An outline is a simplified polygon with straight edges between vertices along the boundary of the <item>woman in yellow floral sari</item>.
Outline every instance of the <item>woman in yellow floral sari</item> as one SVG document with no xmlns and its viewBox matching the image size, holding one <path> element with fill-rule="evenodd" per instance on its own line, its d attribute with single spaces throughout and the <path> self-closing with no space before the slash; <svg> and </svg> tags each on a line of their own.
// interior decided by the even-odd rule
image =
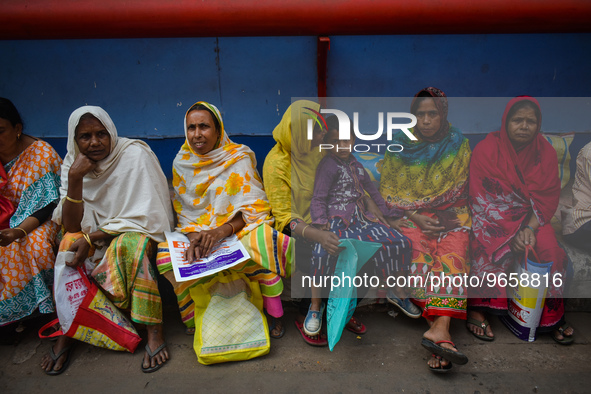
<svg viewBox="0 0 591 394">
<path fill-rule="evenodd" d="M 235 271 L 240 272 L 260 284 L 265 308 L 268 314 L 275 318 L 283 316 L 282 304 L 279 297 L 283 289 L 282 276 L 289 276 L 291 267 L 291 239 L 270 227 L 274 221 L 260 177 L 256 169 L 255 155 L 247 146 L 233 143 L 226 134 L 220 112 L 215 106 L 201 101 L 190 107 L 185 116 L 185 141 L 173 162 L 173 184 L 175 193 L 173 203 L 178 219 L 177 231 L 186 235 L 191 243 L 185 255 L 188 261 L 208 255 L 213 245 L 223 238 L 236 235 L 252 258 L 231 268 Z M 190 294 L 192 287 L 210 280 L 211 276 L 183 282 L 176 282 L 172 269 L 168 245 L 165 241 L 159 245 L 157 261 L 158 269 L 173 285 L 182 318 L 189 334 L 194 333 L 194 304 Z M 271 326 L 271 337 L 283 336 L 283 328 Z"/>
</svg>

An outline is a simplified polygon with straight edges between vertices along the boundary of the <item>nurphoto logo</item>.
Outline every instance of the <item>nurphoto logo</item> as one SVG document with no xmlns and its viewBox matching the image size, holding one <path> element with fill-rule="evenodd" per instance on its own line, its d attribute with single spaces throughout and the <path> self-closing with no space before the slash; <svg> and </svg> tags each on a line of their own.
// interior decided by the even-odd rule
<svg viewBox="0 0 591 394">
<path fill-rule="evenodd" d="M 383 112 L 378 112 L 378 130 L 373 134 L 364 134 L 359 129 L 359 112 L 353 112 L 353 127 L 351 127 L 351 122 L 347 114 L 341 110 L 333 109 L 320 109 L 320 112 L 316 111 L 311 108 L 306 107 L 307 114 L 312 116 L 307 121 L 307 136 L 308 140 L 312 140 L 314 127 L 315 123 L 324 129 L 328 129 L 326 121 L 322 114 L 332 114 L 337 117 L 339 125 L 339 140 L 351 140 L 351 129 L 357 139 L 365 141 L 375 141 L 381 138 L 384 132 L 384 118 L 386 118 L 386 136 L 388 141 L 392 140 L 393 131 L 402 131 L 412 142 L 418 139 L 408 130 L 416 125 L 417 119 L 414 114 L 402 112 L 387 112 L 385 117 Z M 379 153 L 384 146 L 390 152 L 399 152 L 403 150 L 403 146 L 399 144 L 389 144 L 391 145 L 373 143 L 375 144 L 353 144 L 347 147 L 341 147 L 337 146 L 337 150 L 341 150 L 345 149 L 356 152 L 369 152 L 372 146 L 376 148 Z M 319 150 L 331 150 L 335 146 L 331 144 L 319 144 Z M 394 119 L 409 119 L 410 123 L 395 123 Z"/>
</svg>

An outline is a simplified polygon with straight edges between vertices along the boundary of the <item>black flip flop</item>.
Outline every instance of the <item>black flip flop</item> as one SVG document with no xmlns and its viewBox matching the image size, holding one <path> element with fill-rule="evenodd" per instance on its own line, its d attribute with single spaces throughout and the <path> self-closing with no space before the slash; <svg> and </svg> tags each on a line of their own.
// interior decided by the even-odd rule
<svg viewBox="0 0 591 394">
<path fill-rule="evenodd" d="M 480 321 L 476 319 L 468 317 L 466 322 L 466 326 L 468 330 L 472 335 L 481 340 L 486 341 L 494 341 L 495 337 L 493 335 L 492 337 L 487 335 L 486 331 L 490 324 L 486 318 L 484 321 Z M 481 335 L 477 334 L 471 330 L 468 326 L 468 324 L 470 324 L 474 326 L 482 328 L 485 334 Z"/>
<path fill-rule="evenodd" d="M 467 356 L 462 353 L 458 351 L 454 351 L 438 345 L 441 343 L 448 343 L 457 349 L 454 343 L 450 341 L 440 341 L 434 342 L 426 338 L 423 338 L 421 344 L 425 348 L 431 352 L 448 360 L 459 365 L 465 365 L 468 361 Z"/>
<path fill-rule="evenodd" d="M 440 361 L 440 368 L 434 368 L 430 366 L 429 367 L 430 370 L 435 373 L 441 374 L 445 374 L 449 372 L 452 368 L 453 364 L 450 360 L 449 363 L 445 366 L 441 365 L 441 361 L 442 357 L 434 354 L 432 354 L 432 357 L 438 358 Z"/>
<path fill-rule="evenodd" d="M 560 340 L 556 338 L 555 332 L 551 332 L 551 336 L 554 341 L 561 345 L 566 346 L 570 345 L 574 343 L 574 339 L 573 335 L 568 336 L 564 334 L 564 331 L 568 329 L 570 326 L 567 322 L 557 329 L 558 333 L 564 337 Z"/>
<path fill-rule="evenodd" d="M 44 371 L 46 375 L 52 376 L 56 376 L 62 374 L 69 366 L 71 353 L 70 351 L 74 345 L 71 345 L 64 348 L 56 355 L 53 350 L 53 345 L 50 349 L 49 354 L 54 363 L 53 367 L 57 361 L 63 354 L 67 352 L 66 361 L 62 365 L 62 367 L 58 370 L 54 370 L 53 368 L 49 371 Z"/>
<path fill-rule="evenodd" d="M 151 363 L 152 358 L 156 356 L 160 351 L 167 347 L 167 345 L 165 341 L 163 344 L 153 351 L 151 351 L 148 344 L 146 344 L 145 349 L 148 354 L 150 363 Z M 160 369 L 166 362 L 160 363 L 162 364 L 157 364 L 153 367 L 150 366 L 146 368 L 143 367 L 143 359 L 142 361 L 141 370 L 145 373 L 151 373 L 156 371 Z"/>
</svg>

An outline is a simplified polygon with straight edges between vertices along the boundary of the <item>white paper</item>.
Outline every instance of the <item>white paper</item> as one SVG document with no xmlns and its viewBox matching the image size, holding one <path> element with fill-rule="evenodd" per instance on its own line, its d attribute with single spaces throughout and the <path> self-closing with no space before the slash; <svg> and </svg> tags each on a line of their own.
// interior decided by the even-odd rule
<svg viewBox="0 0 591 394">
<path fill-rule="evenodd" d="M 241 243 L 235 235 L 220 240 L 212 249 L 209 256 L 190 262 L 185 259 L 185 252 L 189 245 L 189 240 L 184 234 L 177 232 L 165 232 L 169 248 L 171 261 L 176 281 L 181 282 L 208 276 L 212 274 L 232 267 L 251 258 Z"/>
</svg>

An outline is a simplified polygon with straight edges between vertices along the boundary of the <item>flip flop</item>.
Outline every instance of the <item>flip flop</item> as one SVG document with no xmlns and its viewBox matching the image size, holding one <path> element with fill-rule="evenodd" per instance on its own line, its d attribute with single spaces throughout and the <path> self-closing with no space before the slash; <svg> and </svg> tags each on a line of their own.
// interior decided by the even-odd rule
<svg viewBox="0 0 591 394">
<path fill-rule="evenodd" d="M 574 343 L 574 339 L 573 335 L 567 336 L 564 333 L 564 331 L 571 327 L 570 326 L 567 322 L 557 329 L 558 333 L 564 337 L 560 340 L 556 338 L 556 337 L 553 331 L 551 334 L 551 336 L 554 341 L 561 345 L 566 346 L 570 345 Z"/>
<path fill-rule="evenodd" d="M 421 345 L 425 348 L 431 352 L 448 360 L 459 365 L 465 365 L 468 361 L 467 356 L 458 351 L 454 351 L 438 345 L 444 343 L 448 343 L 457 349 L 454 343 L 450 341 L 440 341 L 434 342 L 426 338 L 422 338 Z"/>
<path fill-rule="evenodd" d="M 57 355 L 54 353 L 53 346 L 51 346 L 49 354 L 54 363 L 54 367 L 57 361 L 63 354 L 67 352 L 66 361 L 62 365 L 61 369 L 57 370 L 52 369 L 49 371 L 44 371 L 46 375 L 52 376 L 56 376 L 62 374 L 69 366 L 71 353 L 70 351 L 74 345 L 70 345 L 63 348 Z"/>
<path fill-rule="evenodd" d="M 163 344 L 153 351 L 151 351 L 148 344 L 146 344 L 145 349 L 149 356 L 149 359 L 151 363 L 152 358 L 156 356 L 160 351 L 167 347 L 167 345 L 165 341 Z M 141 368 L 142 372 L 147 373 L 151 373 L 156 371 L 162 367 L 166 362 L 160 363 L 162 364 L 157 364 L 153 367 L 150 366 L 146 368 L 143 367 L 143 358 Z"/>
<path fill-rule="evenodd" d="M 366 333 L 367 329 L 365 325 L 358 320 L 353 316 L 350 320 L 345 326 L 346 329 L 358 335 L 362 335 Z M 350 325 L 351 323 L 355 326 L 361 326 L 361 328 L 357 330 Z"/>
<path fill-rule="evenodd" d="M 282 320 L 274 317 L 270 317 L 272 323 L 270 327 L 269 328 L 269 333 L 270 337 L 275 339 L 279 339 L 283 337 L 285 333 L 285 325 L 282 324 L 280 333 L 275 335 L 272 334 L 273 330 L 275 330 L 277 323 L 281 321 Z"/>
<path fill-rule="evenodd" d="M 440 367 L 438 368 L 434 368 L 430 366 L 429 367 L 429 368 L 432 372 L 440 374 L 444 374 L 449 372 L 453 366 L 453 364 L 450 360 L 449 363 L 445 366 L 441 365 L 441 361 L 442 357 L 434 354 L 432 354 L 432 357 L 434 357 L 440 360 Z"/>
<path fill-rule="evenodd" d="M 302 337 L 306 343 L 312 346 L 319 347 L 323 347 L 328 346 L 328 342 L 325 336 L 324 339 L 321 334 L 316 336 L 313 338 L 307 336 L 303 330 L 303 323 L 299 323 L 296 319 L 295 324 L 300 333 L 301 333 Z"/>
<path fill-rule="evenodd" d="M 494 341 L 495 337 L 493 337 L 486 335 L 486 331 L 489 326 L 490 326 L 489 322 L 485 319 L 484 321 L 480 321 L 476 319 L 468 317 L 466 322 L 466 326 L 469 332 L 475 336 L 477 338 L 484 341 Z M 470 324 L 483 329 L 484 333 L 483 335 L 476 334 L 476 333 L 469 329 L 468 324 Z"/>
</svg>

